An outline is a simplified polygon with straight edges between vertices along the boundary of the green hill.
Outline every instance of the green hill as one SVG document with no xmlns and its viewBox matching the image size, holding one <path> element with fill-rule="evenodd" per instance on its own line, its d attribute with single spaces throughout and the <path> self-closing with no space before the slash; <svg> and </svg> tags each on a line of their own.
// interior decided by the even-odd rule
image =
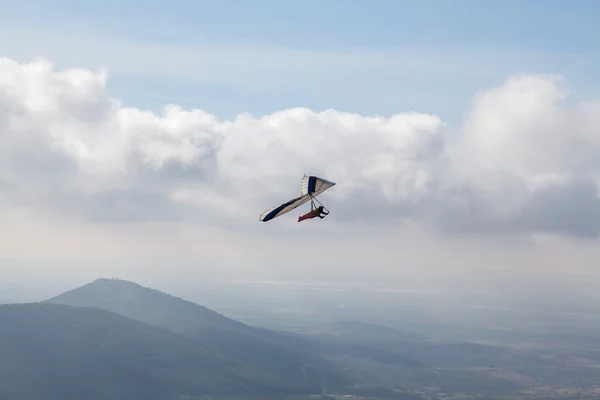
<svg viewBox="0 0 600 400">
<path fill-rule="evenodd" d="M 45 302 L 82 307 L 95 307 L 116 313 L 193 338 L 211 348 L 215 353 L 241 364 L 262 371 L 274 380 L 303 385 L 305 391 L 340 390 L 354 382 L 337 365 L 321 357 L 308 346 L 300 346 L 301 339 L 249 326 L 226 317 L 207 308 L 153 289 L 146 288 L 132 282 L 112 279 L 99 279 L 86 285 L 69 291 L 48 300 Z"/>
<path fill-rule="evenodd" d="M 144 287 L 136 283 L 117 279 L 98 279 L 90 283 L 63 293 L 45 301 L 50 303 L 70 305 L 80 307 L 93 307 L 115 312 L 127 317 L 147 322 L 151 324 L 165 327 L 171 330 L 190 335 L 205 334 L 212 332 L 232 331 L 250 333 L 255 332 L 252 327 L 226 317 L 201 305 L 149 288 Z"/>
<path fill-rule="evenodd" d="M 187 395 L 226 394 L 245 396 L 259 395 L 269 397 L 320 391 L 314 380 L 296 379 L 292 376 L 283 377 L 228 357 L 207 344 L 192 338 L 99 309 L 74 307 L 61 305 L 37 303 L 0 306 L 0 398 L 15 400 L 26 399 L 47 400 L 76 398 L 95 399 L 164 399 Z"/>
</svg>

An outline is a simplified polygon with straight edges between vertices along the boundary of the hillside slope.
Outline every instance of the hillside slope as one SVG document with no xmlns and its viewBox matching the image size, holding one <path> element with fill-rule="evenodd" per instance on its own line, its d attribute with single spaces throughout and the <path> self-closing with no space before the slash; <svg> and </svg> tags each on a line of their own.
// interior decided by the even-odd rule
<svg viewBox="0 0 600 400">
<path fill-rule="evenodd" d="M 302 379 L 288 379 L 226 357 L 211 347 L 192 338 L 98 309 L 39 303 L 0 306 L 0 398 L 14 399 L 60 399 L 73 398 L 100 399 L 117 398 L 140 399 L 160 399 L 186 395 L 225 394 L 275 396 L 319 391 L 319 386 Z"/>
<path fill-rule="evenodd" d="M 249 326 L 226 317 L 207 308 L 153 289 L 146 288 L 133 282 L 111 279 L 99 279 L 88 284 L 47 300 L 46 302 L 81 307 L 94 307 L 117 313 L 121 315 L 180 333 L 199 340 L 224 357 L 266 372 L 275 379 L 280 379 L 284 381 L 302 382 L 309 388 L 317 387 L 327 390 L 339 390 L 354 382 L 337 365 L 321 357 L 307 346 L 298 346 L 300 340 L 280 334 Z"/>
</svg>

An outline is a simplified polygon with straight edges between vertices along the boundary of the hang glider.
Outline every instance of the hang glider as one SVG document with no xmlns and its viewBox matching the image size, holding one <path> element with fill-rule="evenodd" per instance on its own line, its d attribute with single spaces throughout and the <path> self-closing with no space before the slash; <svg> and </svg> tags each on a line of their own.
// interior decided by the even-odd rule
<svg viewBox="0 0 600 400">
<path fill-rule="evenodd" d="M 323 210 L 324 208 L 321 203 L 316 198 L 317 196 L 336 185 L 336 183 L 325 179 L 314 176 L 305 176 L 302 178 L 301 185 L 301 192 L 300 196 L 290 200 L 278 206 L 264 212 L 260 217 L 260 221 L 266 222 L 289 212 L 310 201 L 311 203 L 311 211 L 315 209 L 315 201 L 319 204 Z"/>
</svg>

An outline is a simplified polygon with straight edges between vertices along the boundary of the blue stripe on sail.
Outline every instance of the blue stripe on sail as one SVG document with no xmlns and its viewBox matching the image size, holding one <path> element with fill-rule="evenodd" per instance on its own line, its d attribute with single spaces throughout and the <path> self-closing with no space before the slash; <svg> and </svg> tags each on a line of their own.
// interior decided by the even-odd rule
<svg viewBox="0 0 600 400">
<path fill-rule="evenodd" d="M 317 178 L 313 176 L 310 176 L 308 182 L 308 193 L 314 193 L 315 191 Z"/>
<path fill-rule="evenodd" d="M 263 222 L 269 221 L 270 220 L 274 218 L 284 209 L 295 202 L 301 199 L 303 197 L 301 196 L 300 196 L 286 203 L 285 203 L 274 209 L 270 212 L 263 218 Z"/>
</svg>

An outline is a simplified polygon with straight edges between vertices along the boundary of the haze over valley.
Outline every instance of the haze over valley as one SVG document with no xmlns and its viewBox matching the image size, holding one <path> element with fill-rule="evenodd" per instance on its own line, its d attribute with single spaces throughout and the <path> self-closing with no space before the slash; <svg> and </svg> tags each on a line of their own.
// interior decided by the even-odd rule
<svg viewBox="0 0 600 400">
<path fill-rule="evenodd" d="M 599 339 L 595 334 L 600 327 L 598 312 L 541 311 L 540 305 L 521 310 L 501 307 L 471 307 L 463 301 L 449 304 L 448 297 L 432 291 L 383 291 L 357 287 L 330 291 L 321 286 L 241 282 L 197 286 L 195 292 L 238 314 L 235 318 L 183 299 L 129 281 L 102 278 L 39 302 L 0 306 L 3 367 L 2 395 L 8 398 L 50 398 L 77 395 L 103 399 L 127 394 L 128 398 L 167 398 L 171 396 L 257 398 L 299 398 L 318 394 L 324 396 L 348 395 L 381 399 L 449 398 L 454 396 L 485 398 L 578 398 L 596 393 Z M 24 373 L 37 384 L 21 386 Z M 260 291 L 240 290 L 259 285 Z M 480 302 L 494 298 L 478 295 Z"/>
</svg>

